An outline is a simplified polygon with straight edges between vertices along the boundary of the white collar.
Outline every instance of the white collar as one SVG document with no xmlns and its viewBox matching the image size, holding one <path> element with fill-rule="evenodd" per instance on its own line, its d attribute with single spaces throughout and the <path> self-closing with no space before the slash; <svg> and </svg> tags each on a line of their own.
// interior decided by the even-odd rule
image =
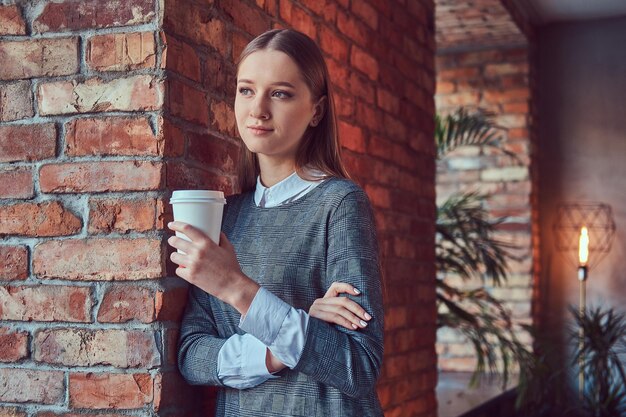
<svg viewBox="0 0 626 417">
<path fill-rule="evenodd" d="M 270 187 L 266 187 L 261 183 L 260 176 L 257 177 L 257 182 L 254 195 L 255 205 L 262 207 L 273 207 L 288 203 L 301 197 L 313 189 L 322 182 L 321 180 L 313 181 L 306 180 L 302 178 L 295 172 L 289 176 Z M 323 177 L 323 173 L 316 171 L 311 171 L 310 174 L 314 177 Z"/>
</svg>

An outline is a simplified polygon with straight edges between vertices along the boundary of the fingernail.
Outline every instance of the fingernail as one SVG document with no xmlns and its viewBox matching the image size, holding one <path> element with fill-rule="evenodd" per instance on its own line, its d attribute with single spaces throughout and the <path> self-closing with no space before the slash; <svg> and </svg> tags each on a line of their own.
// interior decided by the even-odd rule
<svg viewBox="0 0 626 417">
<path fill-rule="evenodd" d="M 352 326 L 355 330 L 358 329 L 358 326 L 354 324 L 352 324 Z"/>
<path fill-rule="evenodd" d="M 174 222 L 168 222 L 168 227 L 171 227 L 173 223 Z"/>
<path fill-rule="evenodd" d="M 367 320 L 371 320 L 372 317 L 366 312 L 364 314 L 365 319 Z"/>
<path fill-rule="evenodd" d="M 356 295 L 357 293 L 357 295 L 361 293 L 357 288 L 354 288 L 353 290 Z"/>
<path fill-rule="evenodd" d="M 368 323 L 364 322 L 366 321 L 360 320 L 361 325 L 365 327 L 366 327 Z"/>
</svg>

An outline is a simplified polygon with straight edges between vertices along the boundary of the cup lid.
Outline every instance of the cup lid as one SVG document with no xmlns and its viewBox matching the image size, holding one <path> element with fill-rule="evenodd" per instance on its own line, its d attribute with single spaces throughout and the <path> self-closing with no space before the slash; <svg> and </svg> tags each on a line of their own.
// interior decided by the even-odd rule
<svg viewBox="0 0 626 417">
<path fill-rule="evenodd" d="M 210 190 L 177 190 L 173 192 L 169 203 L 184 202 L 203 202 L 201 201 L 217 202 L 225 204 L 226 202 L 224 195 L 222 191 Z"/>
</svg>

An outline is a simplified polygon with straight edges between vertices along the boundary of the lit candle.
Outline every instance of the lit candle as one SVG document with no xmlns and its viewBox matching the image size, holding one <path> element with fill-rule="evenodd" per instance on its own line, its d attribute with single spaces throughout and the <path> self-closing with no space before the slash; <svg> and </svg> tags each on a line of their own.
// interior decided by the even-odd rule
<svg viewBox="0 0 626 417">
<path fill-rule="evenodd" d="M 583 267 L 587 266 L 589 253 L 589 237 L 588 230 L 584 225 L 581 229 L 579 240 L 579 266 Z"/>
</svg>

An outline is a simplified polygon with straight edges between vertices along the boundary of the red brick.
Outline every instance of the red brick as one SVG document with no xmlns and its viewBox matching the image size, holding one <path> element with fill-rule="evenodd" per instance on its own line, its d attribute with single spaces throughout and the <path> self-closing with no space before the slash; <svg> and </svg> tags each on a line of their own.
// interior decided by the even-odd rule
<svg viewBox="0 0 626 417">
<path fill-rule="evenodd" d="M 154 1 L 148 0 L 115 0 L 104 2 L 97 0 L 82 0 L 78 1 L 64 0 L 66 1 L 46 3 L 45 7 L 33 23 L 33 29 L 37 32 L 51 32 L 68 30 L 89 29 L 142 24 L 150 22 L 156 17 Z"/>
<path fill-rule="evenodd" d="M 8 80 L 15 79 L 24 79 L 45 76 L 57 76 L 75 74 L 79 71 L 78 50 L 78 38 L 54 38 L 52 39 L 39 39 L 20 41 L 0 41 L 0 61 L 4 63 L 0 68 L 0 79 Z"/>
<path fill-rule="evenodd" d="M 194 404 L 200 409 L 206 409 L 203 405 L 198 403 L 200 398 L 206 395 L 199 390 L 202 388 L 190 389 L 189 385 L 183 379 L 179 372 L 170 372 L 159 373 L 155 379 L 154 398 L 154 406 L 155 410 L 159 410 L 173 408 L 180 410 L 182 404 Z"/>
<path fill-rule="evenodd" d="M 367 48 L 370 43 L 370 30 L 365 24 L 360 22 L 357 18 L 342 11 L 338 11 L 337 16 L 337 26 L 340 32 L 352 40 L 361 47 Z"/>
<path fill-rule="evenodd" d="M 26 25 L 20 9 L 18 5 L 0 5 L 0 35 L 26 35 Z"/>
<path fill-rule="evenodd" d="M 151 332 L 113 329 L 105 330 L 73 329 L 48 329 L 37 332 L 34 337 L 34 360 L 42 363 L 71 366 L 113 366 L 119 368 L 151 368 L 160 365 L 160 359 L 155 337 Z"/>
<path fill-rule="evenodd" d="M 221 5 L 228 18 L 233 22 L 234 26 L 247 32 L 255 36 L 270 29 L 270 21 L 269 16 L 262 12 L 258 7 L 254 7 L 242 2 L 232 2 L 223 2 Z"/>
<path fill-rule="evenodd" d="M 188 155 L 190 159 L 196 160 L 205 165 L 222 171 L 226 173 L 235 173 L 239 152 L 239 147 L 231 142 L 210 134 L 203 134 L 189 133 Z"/>
<path fill-rule="evenodd" d="M 162 163 L 147 161 L 103 161 L 99 162 L 69 163 L 44 165 L 40 170 L 40 185 L 42 192 L 53 193 L 94 192 L 156 190 L 160 188 L 162 177 Z"/>
<path fill-rule="evenodd" d="M 84 412 L 76 413 L 59 413 L 59 414 L 52 412 L 42 412 L 44 413 L 39 413 L 34 416 L 39 417 L 121 417 L 129 415 L 122 412 L 123 413 L 82 413 Z"/>
<path fill-rule="evenodd" d="M 336 34 L 334 27 L 330 27 L 326 25 L 320 25 L 320 48 L 339 62 L 347 62 L 349 48 L 348 43 Z"/>
<path fill-rule="evenodd" d="M 33 161 L 56 157 L 56 141 L 57 131 L 54 124 L 50 123 L 48 124 L 22 125 L 10 125 L 0 126 L 0 162 L 27 161 Z"/>
<path fill-rule="evenodd" d="M 485 90 L 483 93 L 483 99 L 488 103 L 493 103 L 500 104 L 514 102 L 524 101 L 530 99 L 530 90 L 527 88 L 516 88 L 514 89 L 509 89 L 501 91 L 497 90 Z"/>
<path fill-rule="evenodd" d="M 385 208 L 391 208 L 391 203 L 390 192 L 389 188 L 372 185 L 366 185 L 365 190 L 371 202 L 374 207 Z"/>
<path fill-rule="evenodd" d="M 64 400 L 64 381 L 65 379 L 64 372 L 58 371 L 45 371 L 24 369 L 6 368 L 0 369 L 0 387 L 4 387 L 0 392 L 0 401 L 18 403 L 31 402 L 41 404 L 62 404 Z"/>
<path fill-rule="evenodd" d="M 283 20 L 296 30 L 304 33 L 313 39 L 317 39 L 317 31 L 316 26 L 311 16 L 303 9 L 296 4 L 291 2 L 281 1 L 280 4 L 280 15 Z M 331 13 L 335 8 L 326 7 Z"/>
<path fill-rule="evenodd" d="M 40 321 L 49 322 L 56 321 L 79 322 L 90 322 L 91 297 L 89 288 L 84 287 L 52 286 L 37 285 L 35 286 L 0 287 L 0 319 L 5 320 L 28 321 Z"/>
<path fill-rule="evenodd" d="M 89 39 L 87 49 L 86 62 L 90 68 L 99 71 L 126 71 L 145 68 L 154 68 L 156 61 L 156 48 L 153 32 L 134 32 L 132 33 L 125 33 L 101 35 L 95 36 Z"/>
<path fill-rule="evenodd" d="M 374 30 L 377 30 L 378 26 L 378 12 L 368 3 L 364 1 L 356 1 L 351 3 L 351 10 L 358 16 L 370 27 Z"/>
<path fill-rule="evenodd" d="M 350 92 L 357 98 L 362 98 L 366 103 L 373 104 L 375 101 L 375 89 L 372 85 L 364 76 L 360 75 L 356 72 L 351 72 L 351 73 L 348 79 L 349 87 Z"/>
<path fill-rule="evenodd" d="M 88 230 L 90 234 L 99 233 L 109 233 L 113 232 L 126 233 L 133 231 L 143 232 L 154 229 L 155 221 L 155 199 L 127 200 L 99 198 L 92 198 L 89 202 L 89 209 L 90 209 Z"/>
<path fill-rule="evenodd" d="M 26 199 L 34 196 L 33 178 L 31 169 L 15 167 L 7 167 L 9 168 L 0 169 L 0 199 L 5 198 L 13 198 Z"/>
<path fill-rule="evenodd" d="M 31 90 L 31 85 L 29 81 L 19 81 L 0 85 L 0 121 L 9 121 L 18 120 L 34 116 L 33 103 L 33 96 Z"/>
<path fill-rule="evenodd" d="M 59 278 L 77 280 L 93 280 L 97 281 L 114 280 L 133 280 L 159 278 L 164 274 L 161 262 L 161 240 L 157 238 L 113 239 L 93 239 L 46 241 L 35 246 L 33 257 L 33 263 L 34 273 L 41 278 Z"/>
<path fill-rule="evenodd" d="M 301 3 L 307 8 L 313 12 L 313 14 L 322 17 L 326 21 L 332 24 L 336 21 L 337 7 L 337 2 L 334 0 L 302 0 Z"/>
<path fill-rule="evenodd" d="M 355 101 L 354 97 L 338 93 L 334 95 L 335 106 L 336 112 L 337 117 L 344 117 L 348 118 L 354 115 L 355 109 Z"/>
<path fill-rule="evenodd" d="M 229 176 L 219 175 L 201 168 L 189 166 L 187 163 L 177 162 L 167 162 L 167 182 L 166 184 L 168 189 L 210 189 L 223 191 L 227 195 L 232 194 L 234 189 L 233 186 L 233 178 Z"/>
<path fill-rule="evenodd" d="M 185 148 L 185 135 L 179 127 L 175 125 L 168 119 L 163 119 L 163 138 L 164 142 L 163 147 L 163 156 L 172 157 L 182 156 Z"/>
<path fill-rule="evenodd" d="M 205 126 L 209 126 L 209 107 L 206 93 L 179 81 L 172 79 L 168 79 L 168 83 L 169 110 L 172 115 L 179 117 L 189 122 L 196 123 Z"/>
<path fill-rule="evenodd" d="M 132 118 L 106 117 L 104 118 L 83 118 L 75 119 L 65 125 L 66 130 L 65 141 L 66 145 L 65 152 L 67 156 L 108 155 L 149 155 L 154 156 L 158 155 L 161 147 L 159 139 L 152 130 L 149 119 L 145 117 Z"/>
<path fill-rule="evenodd" d="M 28 356 L 28 333 L 5 328 L 0 328 L 0 362 L 15 362 L 25 358 Z"/>
<path fill-rule="evenodd" d="M 69 379 L 69 395 L 70 407 L 75 408 L 104 409 L 132 409 L 141 408 L 153 402 L 153 382 L 151 376 L 145 373 L 131 374 L 82 373 L 71 373 Z"/>
<path fill-rule="evenodd" d="M 380 88 L 376 89 L 377 102 L 378 106 L 384 110 L 390 113 L 395 114 L 399 113 L 400 107 L 400 101 L 398 97 L 388 90 Z"/>
<path fill-rule="evenodd" d="M 39 84 L 37 92 L 38 106 L 41 115 L 67 114 L 112 111 L 145 111 L 160 110 L 163 104 L 163 82 L 150 75 L 136 75 L 124 78 L 119 78 L 108 81 L 98 78 L 91 78 L 84 82 L 68 81 L 58 81 Z"/>
<path fill-rule="evenodd" d="M 97 320 L 102 323 L 123 323 L 134 320 L 144 323 L 150 323 L 154 322 L 155 316 L 155 296 L 154 291 L 148 288 L 124 285 L 109 287 L 104 295 L 98 311 Z"/>
<path fill-rule="evenodd" d="M 211 115 L 211 126 L 216 130 L 230 136 L 236 136 L 237 134 L 235 117 L 233 107 L 229 104 L 223 101 L 212 101 L 210 105 Z"/>
<path fill-rule="evenodd" d="M 165 3 L 164 27 L 166 32 L 186 37 L 200 45 L 207 46 L 219 52 L 222 56 L 227 57 L 231 43 L 231 33 L 226 27 L 224 22 L 205 4 L 200 4 L 170 0 Z M 236 9 L 244 5 L 239 2 L 235 3 L 227 2 L 224 6 L 229 6 L 234 9 L 234 13 L 240 13 Z M 259 24 L 260 21 L 247 22 L 252 25 Z M 259 33 L 269 28 L 269 24 L 264 27 L 266 28 L 254 33 Z"/>
<path fill-rule="evenodd" d="M 166 68 L 197 82 L 201 82 L 200 61 L 198 55 L 194 47 L 184 41 L 180 41 L 170 35 L 166 40 L 167 48 L 164 55 L 164 60 L 166 60 Z M 210 78 L 217 76 L 217 74 L 211 74 Z"/>
<path fill-rule="evenodd" d="M 64 236 L 78 233 L 81 229 L 81 220 L 76 216 L 65 208 L 62 204 L 56 201 L 51 202 L 33 203 L 18 203 L 4 206 L 0 206 L 0 235 L 11 235 L 40 237 L 49 236 Z"/>
<path fill-rule="evenodd" d="M 27 278 L 29 269 L 28 262 L 28 249 L 24 246 L 10 246 L 2 245 L 0 248 L 0 280 L 4 281 L 17 280 L 22 280 Z"/>
<path fill-rule="evenodd" d="M 20 409 L 16 407 L 0 407 L 0 417 L 27 417 L 27 416 L 26 412 L 25 412 Z"/>
<path fill-rule="evenodd" d="M 155 301 L 155 308 L 158 321 L 169 321 L 180 322 L 186 305 L 188 292 L 187 286 L 182 286 L 184 287 L 171 288 L 163 292 L 163 291 L 158 292 Z"/>
<path fill-rule="evenodd" d="M 350 57 L 350 62 L 352 66 L 367 75 L 369 79 L 375 81 L 378 77 L 378 62 L 374 57 L 363 50 L 355 46 L 352 46 Z"/>
<path fill-rule="evenodd" d="M 339 121 L 338 125 L 339 135 L 341 139 L 341 145 L 346 148 L 359 153 L 364 153 L 366 149 L 365 138 L 364 138 L 362 130 L 357 126 L 352 125 L 342 121 Z"/>
</svg>

